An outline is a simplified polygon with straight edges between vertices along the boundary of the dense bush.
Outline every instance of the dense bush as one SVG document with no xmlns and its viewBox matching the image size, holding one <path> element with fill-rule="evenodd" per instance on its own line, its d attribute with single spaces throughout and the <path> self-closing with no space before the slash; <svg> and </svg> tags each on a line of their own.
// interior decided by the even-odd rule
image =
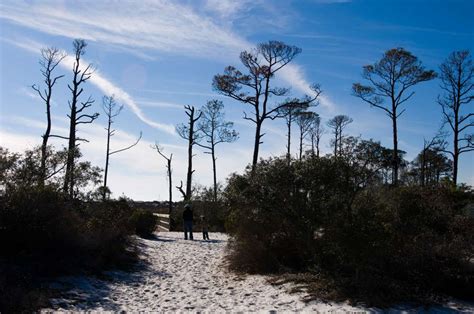
<svg viewBox="0 0 474 314">
<path fill-rule="evenodd" d="M 280 268 L 303 269 L 315 257 L 313 236 L 324 224 L 335 216 L 347 214 L 349 205 L 357 188 L 356 184 L 350 178 L 351 167 L 339 160 L 331 160 L 322 158 L 312 160 L 312 162 L 297 162 L 289 164 L 286 159 L 274 159 L 261 162 L 253 174 L 249 171 L 243 176 L 235 175 L 229 179 L 229 184 L 226 191 L 231 210 L 228 222 L 228 229 L 235 237 L 236 241 L 232 245 L 238 256 L 242 250 L 254 258 L 260 255 L 267 256 L 262 262 L 252 261 L 239 261 L 233 264 L 236 268 L 247 271 L 276 271 Z"/>
<path fill-rule="evenodd" d="M 20 310 L 22 305 L 27 306 L 35 301 L 24 300 L 29 296 L 24 292 L 33 291 L 36 279 L 54 275 L 70 274 L 80 270 L 99 271 L 107 267 L 126 266 L 136 259 L 131 236 L 135 231 L 130 219 L 132 211 L 125 201 L 93 202 L 65 201 L 62 194 L 51 188 L 28 187 L 30 188 L 10 188 L 0 201 L 0 273 L 0 309 Z"/>
<path fill-rule="evenodd" d="M 135 233 L 142 237 L 150 237 L 156 229 L 157 223 L 157 219 L 152 212 L 147 210 L 141 209 L 135 209 L 131 217 L 131 221 L 135 228 Z"/>
<path fill-rule="evenodd" d="M 350 163 L 340 158 L 310 158 L 289 163 L 286 159 L 279 158 L 260 162 L 253 174 L 249 169 L 244 175 L 233 175 L 225 192 L 231 209 L 228 221 L 228 229 L 232 235 L 229 258 L 232 269 L 249 272 L 311 272 L 314 278 L 324 278 L 341 298 L 350 297 L 374 303 L 422 297 L 435 293 L 444 293 L 465 297 L 473 297 L 474 285 L 473 261 L 474 247 L 474 218 L 468 208 L 474 203 L 473 192 L 457 190 L 451 186 L 425 187 L 384 187 L 376 181 L 377 174 L 368 169 L 367 164 Z M 314 293 L 318 296 L 325 295 L 316 289 Z"/>
<path fill-rule="evenodd" d="M 466 298 L 474 298 L 474 273 L 472 269 L 472 258 L 474 251 L 474 236 L 471 231 L 474 226 L 474 219 L 467 210 L 466 204 L 473 201 L 472 194 L 459 192 L 446 187 L 423 188 L 419 187 L 402 187 L 398 188 L 371 189 L 358 194 L 352 207 L 353 214 L 350 221 L 336 219 L 326 227 L 324 234 L 317 242 L 318 251 L 324 253 L 318 255 L 317 265 L 338 277 L 347 294 L 354 295 L 360 294 L 360 297 L 378 296 L 382 299 L 391 297 L 400 298 L 422 297 L 434 293 L 443 293 Z"/>
<path fill-rule="evenodd" d="M 21 255 L 37 255 L 42 258 L 51 255 L 65 255 L 69 252 L 86 255 L 81 258 L 82 262 L 88 259 L 90 254 L 95 261 L 99 255 L 106 260 L 108 255 L 115 251 L 116 242 L 122 247 L 126 247 L 128 236 L 134 232 L 129 220 L 132 211 L 125 201 L 97 203 L 76 201 L 65 201 L 62 194 L 47 188 L 42 189 L 37 188 L 13 190 L 8 193 L 1 202 L 0 215 L 0 223 L 2 227 L 2 235 L 0 239 L 2 247 L 1 256 Z"/>
</svg>

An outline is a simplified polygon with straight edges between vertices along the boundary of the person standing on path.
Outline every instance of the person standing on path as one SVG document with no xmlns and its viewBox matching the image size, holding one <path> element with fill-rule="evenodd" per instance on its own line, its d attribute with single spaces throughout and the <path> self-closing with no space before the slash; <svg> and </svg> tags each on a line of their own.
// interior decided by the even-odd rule
<svg viewBox="0 0 474 314">
<path fill-rule="evenodd" d="M 203 236 L 203 240 L 209 240 L 208 230 L 209 228 L 209 224 L 205 216 L 203 215 L 201 215 L 201 220 Z"/>
<path fill-rule="evenodd" d="M 183 213 L 184 231 L 185 240 L 187 240 L 188 238 L 188 231 L 189 233 L 189 240 L 193 240 L 193 230 L 192 232 L 193 224 L 193 212 L 190 204 L 186 204 L 184 207 L 185 209 Z"/>
</svg>

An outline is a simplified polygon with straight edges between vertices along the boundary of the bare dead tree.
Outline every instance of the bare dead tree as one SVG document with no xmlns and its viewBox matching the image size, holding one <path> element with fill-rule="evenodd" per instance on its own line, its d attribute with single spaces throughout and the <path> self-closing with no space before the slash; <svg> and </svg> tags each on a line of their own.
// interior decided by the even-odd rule
<svg viewBox="0 0 474 314">
<path fill-rule="evenodd" d="M 185 105 L 185 112 L 189 119 L 188 124 L 179 124 L 176 128 L 178 135 L 184 139 L 188 140 L 188 165 L 186 187 L 186 192 L 183 191 L 182 186 L 182 180 L 181 183 L 181 187 L 177 187 L 182 194 L 185 201 L 190 200 L 192 195 L 192 175 L 194 172 L 192 164 L 193 154 L 193 146 L 199 142 L 200 138 L 199 132 L 196 131 L 195 126 L 196 122 L 201 118 L 203 112 L 199 112 L 196 118 L 196 111 L 194 106 Z"/>
<path fill-rule="evenodd" d="M 176 187 L 181 194 L 182 194 L 183 198 L 183 200 L 187 200 L 187 195 L 185 191 L 183 189 L 183 182 L 181 179 L 180 184 L 180 186 L 176 186 Z"/>
<path fill-rule="evenodd" d="M 318 102 L 318 98 L 322 91 L 319 85 L 315 84 L 312 88 L 314 93 L 313 97 L 306 96 L 301 99 L 298 98 L 288 99 L 281 105 L 279 107 L 278 111 L 278 115 L 284 118 L 286 123 L 287 129 L 287 158 L 289 162 L 291 158 L 291 132 L 292 124 L 295 120 L 297 116 L 298 112 L 302 112 L 308 110 L 309 106 L 315 107 L 319 104 Z"/>
<path fill-rule="evenodd" d="M 42 187 L 46 179 L 46 175 L 47 147 L 49 138 L 51 134 L 51 100 L 53 88 L 57 81 L 65 75 L 54 76 L 53 73 L 55 69 L 66 56 L 66 54 L 58 49 L 53 47 L 41 49 L 40 70 L 44 79 L 45 87 L 43 91 L 38 85 L 32 85 L 32 89 L 36 91 L 40 97 L 45 103 L 46 108 L 47 126 L 45 132 L 42 136 L 43 139 L 41 147 L 41 151 L 40 178 L 39 183 Z"/>
<path fill-rule="evenodd" d="M 233 122 L 225 121 L 225 116 L 223 111 L 224 105 L 222 101 L 216 100 L 212 100 L 207 102 L 207 103 L 201 110 L 202 115 L 200 123 L 198 125 L 198 132 L 201 133 L 200 139 L 205 140 L 205 144 L 198 142 L 195 144 L 207 150 L 206 153 L 210 154 L 212 158 L 213 174 L 213 194 L 214 202 L 217 202 L 217 180 L 216 159 L 217 161 L 215 146 L 221 143 L 230 143 L 236 141 L 238 138 L 238 133 L 233 128 Z"/>
<path fill-rule="evenodd" d="M 311 152 L 313 156 L 320 157 L 320 141 L 325 131 L 323 126 L 321 124 L 321 120 L 320 116 L 316 116 L 312 121 L 309 132 L 310 133 L 311 147 Z"/>
<path fill-rule="evenodd" d="M 75 39 L 73 44 L 75 59 L 73 66 L 73 78 L 72 85 L 67 85 L 72 94 L 72 98 L 69 102 L 70 112 L 68 116 L 70 120 L 69 137 L 59 137 L 69 139 L 68 150 L 68 154 L 64 184 L 63 189 L 65 193 L 69 195 L 70 199 L 74 197 L 74 174 L 75 158 L 77 155 L 76 149 L 77 151 L 78 142 L 88 140 L 76 137 L 77 126 L 81 124 L 89 124 L 98 118 L 99 114 L 98 113 L 88 114 L 83 111 L 90 107 L 91 107 L 94 101 L 90 96 L 86 101 L 82 102 L 78 99 L 83 92 L 82 85 L 90 79 L 93 72 L 94 71 L 91 64 L 89 64 L 84 67 L 80 65 L 81 59 L 85 52 L 86 42 L 80 39 Z"/>
<path fill-rule="evenodd" d="M 403 48 L 395 48 L 386 51 L 381 59 L 373 65 L 367 65 L 363 67 L 363 78 L 367 80 L 370 85 L 363 85 L 359 83 L 354 83 L 352 88 L 354 96 L 358 97 L 372 106 L 382 110 L 388 115 L 392 122 L 393 141 L 392 176 L 392 184 L 398 185 L 398 176 L 399 160 L 397 119 L 405 112 L 405 109 L 399 111 L 401 105 L 408 101 L 415 93 L 412 91 L 408 94 L 409 89 L 420 82 L 428 81 L 436 77 L 436 73 L 431 70 L 425 70 L 418 58 Z M 389 103 L 385 105 L 385 99 L 389 99 Z"/>
<path fill-rule="evenodd" d="M 334 156 L 336 157 L 342 153 L 343 139 L 343 131 L 345 127 L 349 124 L 353 122 L 353 119 L 345 115 L 337 115 L 332 119 L 327 122 L 327 126 L 331 128 L 334 135 L 335 136 L 333 141 L 334 147 Z"/>
<path fill-rule="evenodd" d="M 301 111 L 296 113 L 296 118 L 295 120 L 298 126 L 299 130 L 299 160 L 301 160 L 303 155 L 303 143 L 306 138 L 310 133 L 311 127 L 313 123 L 313 120 L 319 117 L 316 113 L 309 111 Z"/>
<path fill-rule="evenodd" d="M 167 174 L 169 186 L 169 215 L 171 215 L 173 209 L 172 182 L 172 160 L 173 154 L 171 153 L 169 157 L 164 154 L 164 148 L 160 147 L 158 143 L 155 143 L 155 145 L 151 147 L 155 149 L 156 149 L 159 155 L 160 155 L 166 160 L 167 164 L 166 169 L 167 167 Z M 182 183 L 181 181 L 181 185 L 182 187 Z"/>
<path fill-rule="evenodd" d="M 440 67 L 441 90 L 445 93 L 438 96 L 438 102 L 442 109 L 444 125 L 447 125 L 453 136 L 453 142 L 452 150 L 445 149 L 442 151 L 452 156 L 453 160 L 453 182 L 457 185 L 458 177 L 459 156 L 460 155 L 474 150 L 474 132 L 468 133 L 474 126 L 474 110 L 466 105 L 474 100 L 474 65 L 469 51 L 457 51 L 452 53 Z"/>
<path fill-rule="evenodd" d="M 268 119 L 273 120 L 278 117 L 278 110 L 283 104 L 277 105 L 271 108 L 269 103 L 270 97 L 275 97 L 284 96 L 288 94 L 289 89 L 273 87 L 270 82 L 277 72 L 293 60 L 302 50 L 295 46 L 291 46 L 279 41 L 270 41 L 265 43 L 261 43 L 257 45 L 256 49 L 241 52 L 240 59 L 245 68 L 247 73 L 243 73 L 234 67 L 230 66 L 226 67 L 223 74 L 215 75 L 213 81 L 213 87 L 220 93 L 245 104 L 250 105 L 253 110 L 250 116 L 244 111 L 244 119 L 250 121 L 255 124 L 255 133 L 252 166 L 253 171 L 258 161 L 259 151 L 259 147 L 262 143 L 262 138 L 265 134 L 261 132 L 263 122 Z"/>
<path fill-rule="evenodd" d="M 111 137 L 115 134 L 116 130 L 111 128 L 114 122 L 114 118 L 118 116 L 121 112 L 123 108 L 123 105 L 118 106 L 118 107 L 113 95 L 111 96 L 104 96 L 102 102 L 102 107 L 104 112 L 107 117 L 107 128 L 105 128 L 107 132 L 106 158 L 105 165 L 103 185 L 102 196 L 104 200 L 107 198 L 107 194 L 111 191 L 108 188 L 107 183 L 109 164 L 109 159 L 111 155 L 128 150 L 137 145 L 141 139 L 142 135 L 141 131 L 138 139 L 134 143 L 129 146 L 116 150 L 110 152 L 110 143 Z"/>
</svg>

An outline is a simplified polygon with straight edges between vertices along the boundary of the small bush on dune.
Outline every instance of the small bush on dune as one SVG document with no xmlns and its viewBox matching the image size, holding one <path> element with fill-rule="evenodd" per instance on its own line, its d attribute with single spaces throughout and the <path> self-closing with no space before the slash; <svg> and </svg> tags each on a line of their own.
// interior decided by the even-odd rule
<svg viewBox="0 0 474 314">
<path fill-rule="evenodd" d="M 130 219 L 135 228 L 135 233 L 142 237 L 150 237 L 156 229 L 157 225 L 157 219 L 152 212 L 146 210 L 140 209 L 136 209 L 133 213 Z"/>
<path fill-rule="evenodd" d="M 226 193 L 231 210 L 228 220 L 228 229 L 233 237 L 230 243 L 229 260 L 232 269 L 248 272 L 307 272 L 313 274 L 307 278 L 319 278 L 319 283 L 306 281 L 314 297 L 337 296 L 379 305 L 398 300 L 422 299 L 432 294 L 444 293 L 467 298 L 474 298 L 474 277 L 472 259 L 474 252 L 474 218 L 467 209 L 474 201 L 472 192 L 457 190 L 450 186 L 414 187 L 391 188 L 366 181 L 371 178 L 370 173 L 354 164 L 350 164 L 341 159 L 311 158 L 290 163 L 285 159 L 274 159 L 261 162 L 253 174 L 249 171 L 243 175 L 235 175 L 230 178 Z"/>
</svg>

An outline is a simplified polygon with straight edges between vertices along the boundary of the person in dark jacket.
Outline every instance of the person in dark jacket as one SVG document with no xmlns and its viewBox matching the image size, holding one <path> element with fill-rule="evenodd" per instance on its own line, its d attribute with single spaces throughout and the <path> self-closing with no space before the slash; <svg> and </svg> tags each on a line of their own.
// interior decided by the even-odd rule
<svg viewBox="0 0 474 314">
<path fill-rule="evenodd" d="M 193 240 L 193 230 L 192 232 L 193 224 L 193 212 L 190 204 L 186 204 L 184 207 L 185 209 L 183 213 L 184 231 L 185 240 L 187 240 L 188 238 L 188 231 L 189 233 L 189 240 Z"/>
</svg>

